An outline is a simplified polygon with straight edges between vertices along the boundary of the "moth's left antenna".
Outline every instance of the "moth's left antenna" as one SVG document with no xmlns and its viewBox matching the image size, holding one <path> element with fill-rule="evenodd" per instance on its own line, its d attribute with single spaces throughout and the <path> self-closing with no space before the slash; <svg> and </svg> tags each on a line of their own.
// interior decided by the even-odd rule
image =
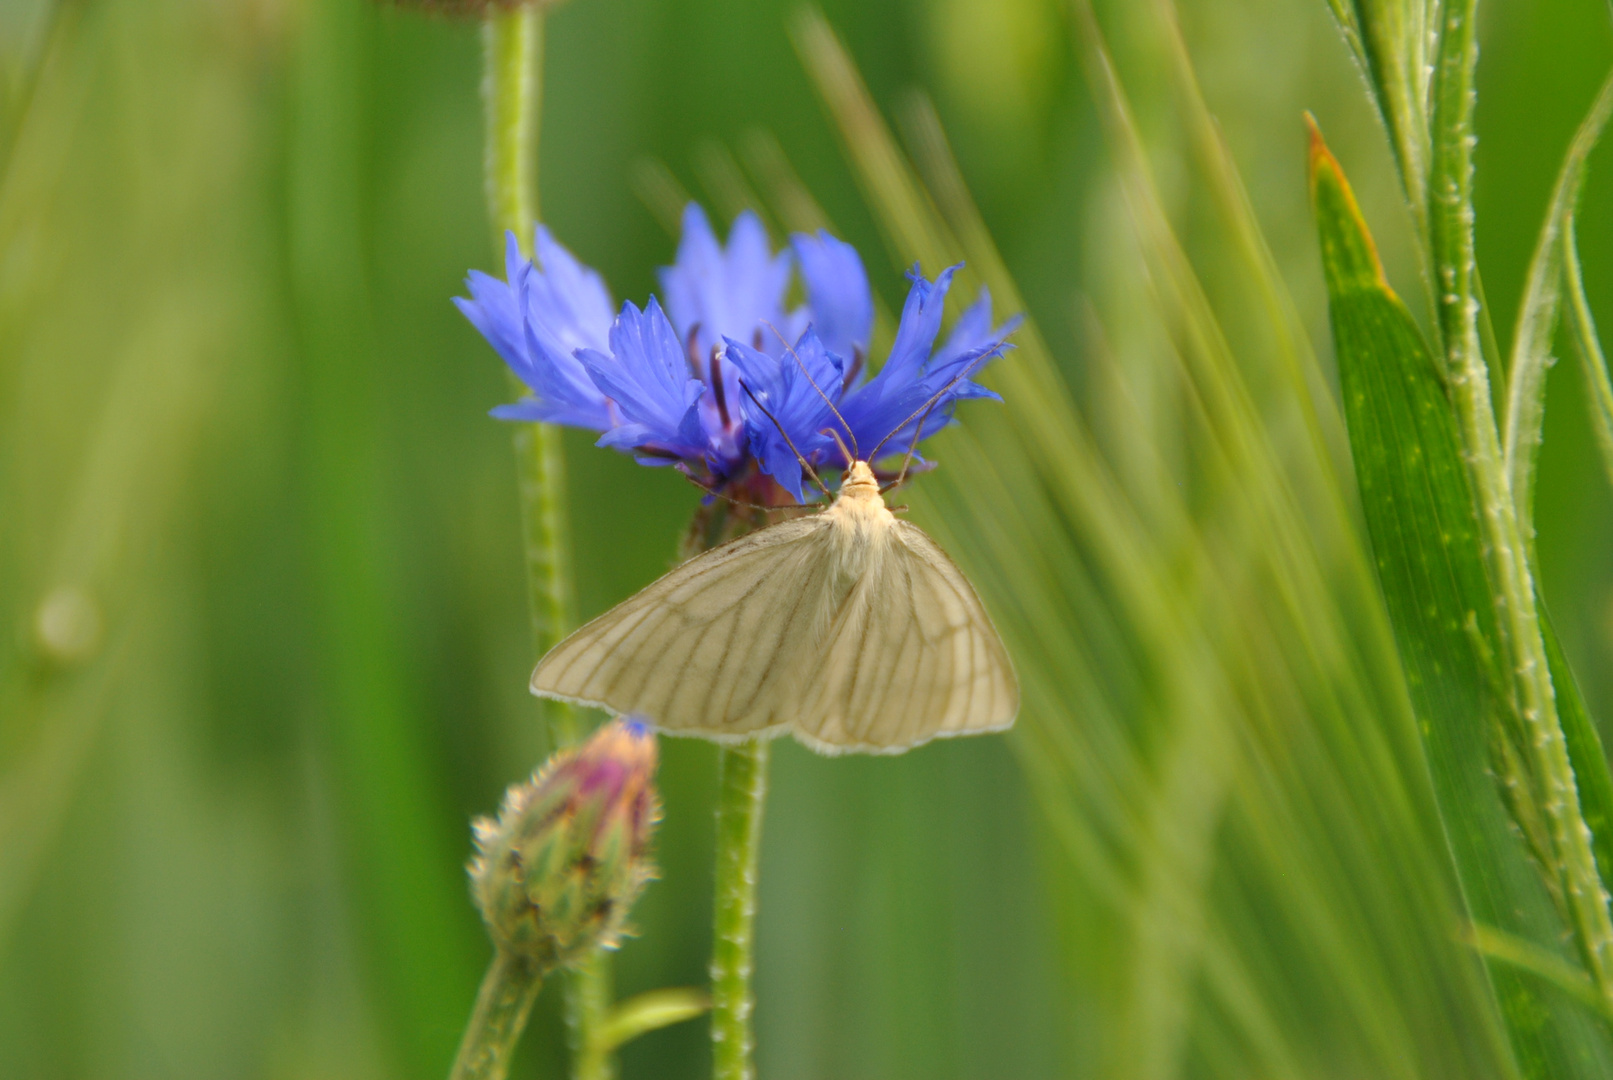
<svg viewBox="0 0 1613 1080">
<path fill-rule="evenodd" d="M 853 457 L 848 459 L 848 467 L 851 460 L 862 460 L 858 453 L 856 437 L 851 427 L 839 410 L 834 402 L 815 381 L 794 348 L 776 327 L 768 321 L 767 326 L 775 335 L 798 366 L 802 374 L 828 407 L 845 430 L 846 436 L 851 439 Z M 844 444 L 836 434 L 836 441 L 844 452 Z"/>
<path fill-rule="evenodd" d="M 834 496 L 815 471 L 809 461 L 802 455 L 778 420 L 760 401 L 745 381 L 742 379 L 738 381 L 742 390 L 773 424 L 814 483 L 824 492 L 825 496 L 832 499 Z"/>
</svg>

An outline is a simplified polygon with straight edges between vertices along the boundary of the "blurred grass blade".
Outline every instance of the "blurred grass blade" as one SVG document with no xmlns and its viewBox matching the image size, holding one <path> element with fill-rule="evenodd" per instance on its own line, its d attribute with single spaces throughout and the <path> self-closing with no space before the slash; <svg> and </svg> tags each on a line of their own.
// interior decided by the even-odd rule
<svg viewBox="0 0 1613 1080">
<path fill-rule="evenodd" d="M 873 107 L 865 84 L 829 24 L 817 10 L 803 7 L 792 21 L 791 30 L 797 51 L 838 126 L 869 202 L 881 211 L 876 217 L 895 251 L 910 253 L 933 272 L 948 263 L 961 249 L 910 172 L 883 119 Z"/>
<path fill-rule="evenodd" d="M 1604 466 L 1613 481 L 1613 384 L 1585 292 L 1578 253 L 1573 214 L 1571 210 L 1565 220 L 1561 238 L 1563 249 L 1562 261 L 1569 300 L 1568 328 L 1582 365 L 1591 402 L 1592 417 Z"/>
<path fill-rule="evenodd" d="M 682 214 L 691 197 L 664 162 L 657 158 L 646 157 L 637 161 L 633 167 L 631 181 L 635 194 L 668 235 L 675 239 L 680 236 Z"/>
<path fill-rule="evenodd" d="M 1123 240 L 1093 252 L 1123 309 L 1102 315 L 1116 342 L 1116 393 L 1091 411 L 1116 413 L 1110 444 L 1099 445 L 1069 386 L 1078 365 L 1054 353 L 1028 317 L 1011 355 L 984 374 L 1005 400 L 943 434 L 942 467 L 913 489 L 914 511 L 976 580 L 1016 659 L 1026 697 L 1012 740 L 1020 766 L 1051 827 L 1047 866 L 1071 987 L 1060 1018 L 1094 1034 L 1063 1074 L 1158 1080 L 1184 1075 L 1463 1077 L 1516 1075 L 1496 1011 L 1471 959 L 1452 944 L 1442 850 L 1394 647 L 1354 525 L 1305 483 L 1339 484 L 1323 449 L 1295 420 L 1307 382 L 1283 375 L 1282 327 L 1263 327 L 1254 356 L 1237 344 L 1173 224 L 1095 20 L 1083 39 L 1114 162 L 1097 210 Z M 821 17 L 807 13 L 794 26 L 797 47 L 837 126 L 897 265 L 969 261 L 949 299 L 955 312 L 983 281 L 1006 313 L 1023 310 L 1019 291 L 963 185 L 932 111 L 920 103 L 907 111 L 920 178 L 897 146 L 843 47 Z M 1257 272 L 1236 239 L 1199 248 L 1236 268 L 1232 288 L 1269 321 L 1287 302 L 1263 303 Z M 1116 962 L 1090 964 L 1094 947 Z"/>
<path fill-rule="evenodd" d="M 377 387 L 388 375 L 375 341 L 361 178 L 365 169 L 363 78 L 374 12 L 355 0 L 314 6 L 292 68 L 286 228 L 289 277 L 305 364 L 309 417 L 307 452 L 324 698 L 323 721 L 336 758 L 350 833 L 345 837 L 365 915 L 364 933 L 373 952 L 377 993 L 387 1006 L 398 1046 L 408 1047 L 409 1067 L 398 1075 L 442 1076 L 456 1046 L 454 1023 L 475 991 L 473 922 L 458 864 L 463 841 L 444 832 L 449 816 L 435 805 L 443 789 L 419 699 L 410 691 L 393 604 L 399 589 L 375 554 L 396 544 L 377 519 L 370 493 L 384 473 Z"/>
<path fill-rule="evenodd" d="M 1312 188 L 1347 420 L 1361 497 L 1383 591 L 1407 675 L 1452 856 L 1471 918 L 1564 959 L 1565 926 L 1515 829 L 1493 774 L 1492 754 L 1508 703 L 1484 641 L 1495 640 L 1497 617 L 1482 550 L 1475 498 L 1464 462 L 1461 436 L 1436 364 L 1410 313 L 1389 288 L 1343 173 L 1313 128 Z M 1531 1078 L 1606 1076 L 1613 1059 L 1608 1033 L 1559 990 L 1522 977 L 1508 965 L 1490 964 L 1489 973 L 1520 1065 Z"/>
<path fill-rule="evenodd" d="M 1550 353 L 1557 326 L 1565 276 L 1570 276 L 1570 289 L 1579 278 L 1577 258 L 1570 273 L 1565 256 L 1573 244 L 1567 233 L 1579 199 L 1589 155 L 1599 139 L 1613 107 L 1613 75 L 1609 76 L 1577 131 L 1558 174 L 1545 221 L 1540 230 L 1530 267 L 1514 339 L 1509 368 L 1504 439 L 1507 472 L 1519 523 L 1526 537 L 1533 538 L 1533 487 L 1536 459 L 1542 436 L 1547 371 L 1552 359 Z M 1593 378 L 1592 399 L 1599 405 L 1598 416 L 1606 415 L 1606 405 Z"/>
<path fill-rule="evenodd" d="M 773 235 L 779 235 L 762 201 L 751 187 L 732 152 L 721 142 L 708 139 L 701 142 L 696 148 L 694 157 L 696 174 L 710 201 L 722 220 L 731 222 L 747 209 L 757 214 Z"/>
<path fill-rule="evenodd" d="M 748 132 L 741 142 L 742 156 L 749 171 L 757 180 L 770 200 L 775 214 L 786 229 L 793 232 L 814 232 L 831 226 L 828 216 L 801 180 L 776 137 L 771 132 L 759 129 Z"/>
<path fill-rule="evenodd" d="M 1207 183 L 1234 242 L 1248 265 L 1248 276 L 1257 291 L 1265 323 L 1270 327 L 1278 363 L 1277 383 L 1289 392 L 1282 399 L 1298 409 L 1311 436 L 1322 446 L 1318 456 L 1330 466 L 1308 481 L 1324 489 L 1326 498 L 1342 501 L 1336 467 L 1348 459 L 1347 437 L 1325 373 L 1316 358 L 1297 307 L 1284 286 L 1277 262 L 1260 227 L 1259 220 L 1226 140 L 1209 107 L 1192 63 L 1174 0 L 1155 0 L 1172 54 L 1170 66 L 1188 115 L 1188 130 L 1207 177 Z"/>
</svg>

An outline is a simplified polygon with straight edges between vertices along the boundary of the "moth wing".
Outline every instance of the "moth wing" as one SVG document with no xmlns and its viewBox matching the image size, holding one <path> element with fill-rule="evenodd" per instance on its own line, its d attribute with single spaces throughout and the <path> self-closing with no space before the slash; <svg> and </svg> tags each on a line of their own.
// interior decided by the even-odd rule
<svg viewBox="0 0 1613 1080">
<path fill-rule="evenodd" d="M 741 737 L 781 727 L 789 718 L 788 686 L 809 647 L 811 626 L 827 572 L 826 520 L 816 515 L 777 524 L 696 556 L 566 638 L 543 657 L 532 675 L 533 694 L 647 717 L 656 727 L 675 733 Z"/>
<path fill-rule="evenodd" d="M 971 584 L 941 548 L 914 524 L 892 518 L 888 542 L 871 544 L 863 574 L 847 595 L 826 638 L 827 646 L 810 704 L 804 703 L 794 732 L 800 740 L 820 752 L 900 752 L 935 738 L 1001 730 L 1011 726 L 1018 712 L 1019 688 L 1007 651 Z"/>
</svg>

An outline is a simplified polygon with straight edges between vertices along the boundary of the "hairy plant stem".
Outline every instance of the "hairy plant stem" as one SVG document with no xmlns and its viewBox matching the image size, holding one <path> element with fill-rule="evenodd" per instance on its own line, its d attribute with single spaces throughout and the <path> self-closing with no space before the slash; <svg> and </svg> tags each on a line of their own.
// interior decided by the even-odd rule
<svg viewBox="0 0 1613 1080">
<path fill-rule="evenodd" d="M 613 1047 L 603 1038 L 613 1011 L 613 982 L 605 950 L 595 950 L 582 967 L 571 973 L 566 986 L 566 1019 L 573 1080 L 614 1080 L 616 1073 Z"/>
<path fill-rule="evenodd" d="M 492 7 L 483 26 L 484 67 L 483 93 L 485 112 L 484 180 L 495 252 L 503 253 L 505 231 L 513 231 L 526 251 L 536 219 L 536 161 L 541 93 L 543 13 L 534 6 L 525 5 L 507 9 Z"/>
<path fill-rule="evenodd" d="M 495 252 L 502 255 L 506 231 L 514 234 L 523 252 L 530 256 L 537 201 L 535 176 L 541 94 L 543 14 L 539 6 L 529 5 L 491 12 L 484 25 L 484 94 L 486 113 L 486 194 L 493 228 Z M 515 438 L 534 645 L 540 654 L 557 642 L 574 624 L 570 568 L 564 459 L 559 428 L 548 423 L 517 424 Z M 573 743 L 578 735 L 573 710 L 562 702 L 545 703 L 557 744 Z M 518 394 L 526 391 L 510 376 Z"/>
<path fill-rule="evenodd" d="M 505 10 L 493 8 L 484 22 L 485 179 L 495 252 L 502 255 L 506 231 L 514 234 L 523 252 L 529 255 L 537 212 L 536 168 L 540 115 L 544 17 L 541 3 L 530 3 Z M 525 558 L 534 645 L 539 656 L 559 641 L 575 622 L 571 584 L 564 455 L 559 428 L 548 423 L 518 424 L 514 435 Z M 596 949 L 565 981 L 574 1080 L 609 1080 L 615 1074 L 611 1053 L 601 1050 L 598 1034 L 608 1019 L 611 993 L 607 954 Z M 562 702 L 544 703 L 555 745 L 568 745 L 579 736 L 574 711 Z M 511 377 L 518 394 L 525 390 Z"/>
<path fill-rule="evenodd" d="M 541 973 L 530 963 L 499 947 L 483 980 L 471 1019 L 466 1029 L 450 1075 L 450 1080 L 505 1080 L 516 1047 L 542 983 Z"/>
<path fill-rule="evenodd" d="M 1593 981 L 1604 999 L 1613 1005 L 1613 924 L 1606 890 L 1599 876 L 1556 703 L 1538 612 L 1527 546 L 1507 476 L 1481 342 L 1474 249 L 1472 187 L 1474 27 L 1474 0 L 1458 0 L 1445 5 L 1438 62 L 1429 230 L 1449 386 L 1465 443 L 1496 600 L 1503 648 L 1500 658 L 1508 665 L 1514 705 L 1528 735 L 1526 748 L 1540 809 L 1546 818 L 1555 865 L 1549 869 L 1559 880 L 1568 919 Z"/>
<path fill-rule="evenodd" d="M 720 748 L 714 936 L 711 967 L 713 1067 L 713 1080 L 754 1080 L 752 1017 L 753 930 L 756 907 L 756 888 L 763 809 L 766 793 L 769 746 L 766 741 L 757 740 Z"/>
</svg>

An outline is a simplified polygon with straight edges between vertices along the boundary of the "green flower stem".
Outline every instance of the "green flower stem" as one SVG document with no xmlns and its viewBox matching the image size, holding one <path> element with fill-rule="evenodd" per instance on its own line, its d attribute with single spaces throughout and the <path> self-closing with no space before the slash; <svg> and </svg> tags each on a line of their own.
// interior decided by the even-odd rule
<svg viewBox="0 0 1613 1080">
<path fill-rule="evenodd" d="M 536 219 L 536 161 L 541 93 L 543 13 L 534 6 L 527 5 L 506 9 L 493 7 L 484 24 L 484 102 L 486 113 L 485 180 L 495 251 L 502 254 L 505 231 L 513 231 L 526 251 Z"/>
<path fill-rule="evenodd" d="M 721 748 L 719 760 L 714 945 L 711 965 L 713 1066 L 713 1080 L 753 1080 L 752 987 L 754 926 L 758 861 L 768 758 L 768 742 L 758 740 Z"/>
<path fill-rule="evenodd" d="M 496 253 L 503 250 L 505 231 L 512 232 L 529 256 L 537 208 L 536 167 L 539 129 L 544 15 L 538 3 L 503 10 L 492 9 L 484 24 L 484 101 L 486 113 L 486 191 Z M 534 648 L 540 655 L 559 641 L 575 622 L 571 585 L 564 455 L 559 429 L 552 424 L 518 424 L 514 437 Z M 601 1045 L 596 1033 L 608 1018 L 611 990 L 607 956 L 598 950 L 566 979 L 567 1015 L 571 1032 L 574 1080 L 609 1080 L 614 1072 L 610 1054 L 593 1049 Z M 547 702 L 545 708 L 556 745 L 571 744 L 579 737 L 574 711 L 563 703 Z"/>
<path fill-rule="evenodd" d="M 539 656 L 556 644 L 574 625 L 569 548 L 569 522 L 564 455 L 559 428 L 547 423 L 518 423 L 514 436 L 524 546 L 534 644 Z M 567 703 L 542 701 L 556 747 L 575 743 L 580 735 L 574 708 Z"/>
<path fill-rule="evenodd" d="M 484 89 L 487 136 L 485 159 L 487 197 L 496 253 L 503 252 L 505 232 L 513 232 L 523 251 L 529 254 L 536 214 L 536 161 L 540 113 L 543 14 L 537 5 L 492 11 L 484 25 Z M 556 643 L 574 623 L 570 567 L 564 458 L 559 429 L 552 424 L 518 424 L 515 436 L 531 614 L 535 646 L 540 654 Z M 545 703 L 557 744 L 573 743 L 578 735 L 573 709 L 561 703 Z"/>
<path fill-rule="evenodd" d="M 481 986 L 473 1013 L 464 1035 L 449 1080 L 504 1080 L 519 1039 L 542 984 L 541 974 L 534 966 L 499 948 Z"/>
<path fill-rule="evenodd" d="M 571 1056 L 571 1073 L 573 1080 L 615 1080 L 614 1046 L 607 1041 L 606 1032 L 612 1012 L 613 982 L 606 951 L 596 949 L 578 969 L 572 972 L 567 983 L 566 1018 Z"/>
</svg>

